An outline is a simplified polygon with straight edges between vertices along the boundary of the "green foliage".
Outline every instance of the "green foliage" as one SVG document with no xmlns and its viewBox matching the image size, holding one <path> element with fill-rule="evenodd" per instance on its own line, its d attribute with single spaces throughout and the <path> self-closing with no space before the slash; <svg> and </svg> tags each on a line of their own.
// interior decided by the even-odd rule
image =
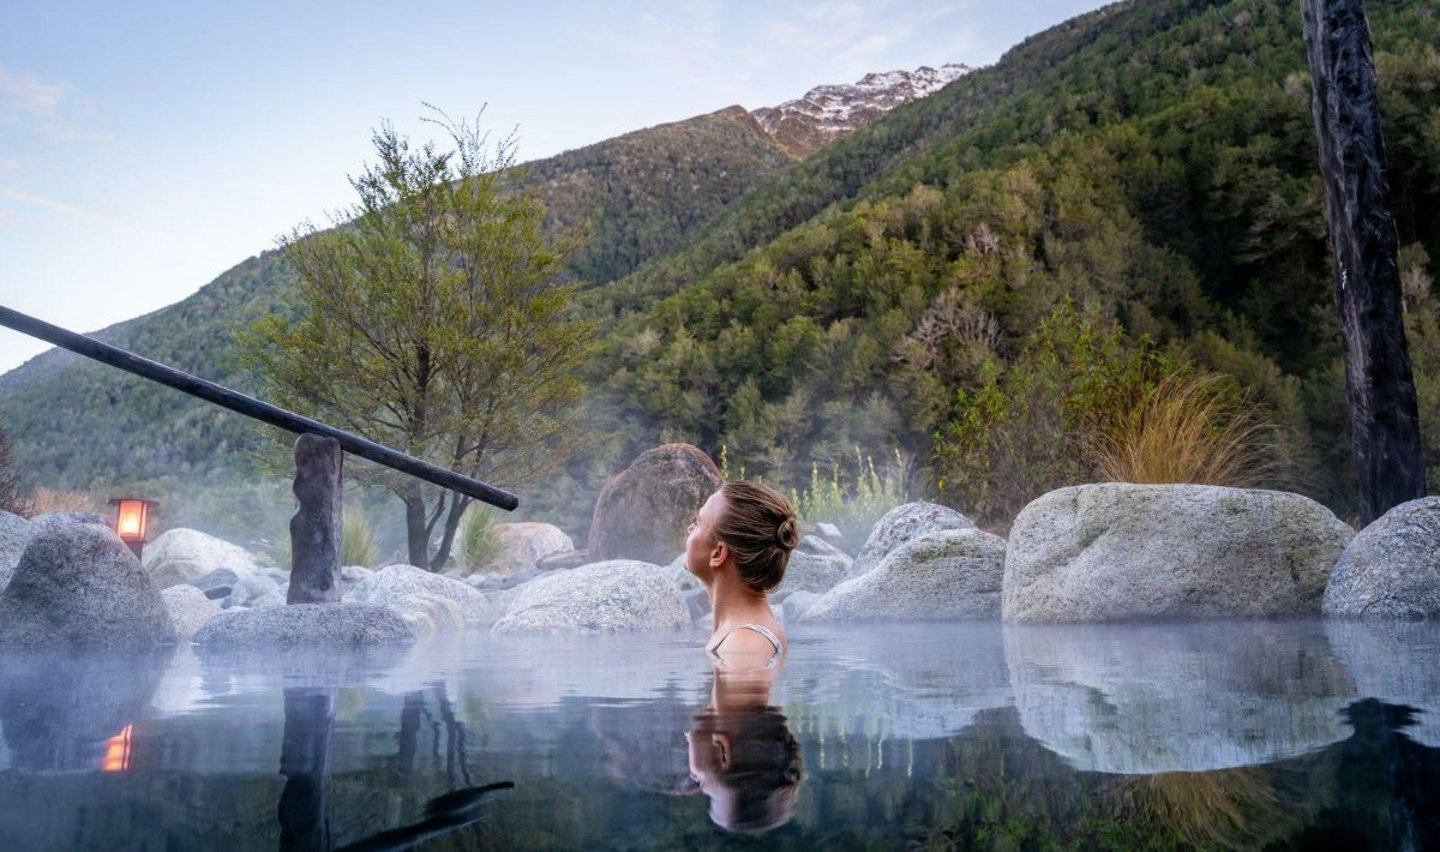
<svg viewBox="0 0 1440 852">
<path fill-rule="evenodd" d="M 11 446 L 3 431 L 0 431 L 0 510 L 27 517 L 34 511 L 34 503 L 22 488 L 11 461 Z"/>
<path fill-rule="evenodd" d="M 872 457 L 863 455 L 857 447 L 851 470 L 843 473 L 839 465 L 832 465 L 828 475 L 822 474 L 818 464 L 812 464 L 809 483 L 802 489 L 791 492 L 791 499 L 799 519 L 810 525 L 825 522 L 833 523 L 841 530 L 843 542 L 853 549 L 858 548 L 868 537 L 876 522 L 889 510 L 909 501 L 906 479 L 909 466 L 899 449 L 894 450 L 891 462 L 878 471 Z"/>
<path fill-rule="evenodd" d="M 377 567 L 378 562 L 378 548 L 374 532 L 368 519 L 361 511 L 349 511 L 344 513 L 341 536 L 341 565 L 356 565 L 369 568 Z"/>
<path fill-rule="evenodd" d="M 461 524 L 456 557 L 459 564 L 469 573 L 493 569 L 501 550 L 501 541 L 495 526 L 494 510 L 490 506 L 480 505 L 469 511 Z"/>
<path fill-rule="evenodd" d="M 518 485 L 558 471 L 582 447 L 576 439 L 574 404 L 584 390 L 575 372 L 590 354 L 594 324 L 567 314 L 574 286 L 561 281 L 566 244 L 550 238 L 543 228 L 544 208 L 530 196 L 506 192 L 498 172 L 511 165 L 513 140 L 503 140 L 492 149 L 477 127 L 443 120 L 454 147 L 443 151 L 430 142 L 416 150 L 387 123 L 373 135 L 379 161 L 351 180 L 360 200 L 331 231 L 302 226 L 282 243 L 297 279 L 289 313 L 266 316 L 239 340 L 244 356 L 279 402 L 406 453 L 480 479 Z M 390 489 L 405 505 L 411 563 L 434 570 L 444 564 L 470 499 L 421 485 L 414 477 L 367 469 L 361 475 Z"/>
<path fill-rule="evenodd" d="M 985 523 L 1007 523 L 1026 503 L 1056 487 L 1094 480 L 1098 470 L 1086 449 L 1102 435 L 1110 434 L 1163 377 L 1178 365 L 1145 340 L 1131 343 L 1111 321 L 1084 314 L 1068 303 L 1041 322 L 1014 363 L 988 369 L 979 389 L 958 391 L 956 417 L 942 428 L 936 442 L 937 487 L 943 499 L 964 508 Z"/>
</svg>

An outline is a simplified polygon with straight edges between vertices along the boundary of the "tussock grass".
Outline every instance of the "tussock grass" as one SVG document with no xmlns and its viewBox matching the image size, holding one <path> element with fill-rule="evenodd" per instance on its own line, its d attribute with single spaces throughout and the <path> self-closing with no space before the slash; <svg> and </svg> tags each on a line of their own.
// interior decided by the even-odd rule
<svg viewBox="0 0 1440 852">
<path fill-rule="evenodd" d="M 341 565 L 356 565 L 368 568 L 374 568 L 378 561 L 378 548 L 373 529 L 368 518 L 362 512 L 352 511 L 344 514 L 341 535 Z"/>
<path fill-rule="evenodd" d="M 1287 469 L 1285 447 L 1277 438 L 1279 429 L 1265 419 L 1260 408 L 1248 399 L 1231 377 L 1217 373 L 1187 372 L 1166 377 L 1128 412 L 1120 414 L 1088 444 L 1089 453 L 1100 475 L 1112 481 L 1150 484 L 1186 483 L 1252 487 L 1284 478 Z"/>
<path fill-rule="evenodd" d="M 476 504 L 469 509 L 462 520 L 454 550 L 457 564 L 472 572 L 495 569 L 501 549 L 501 543 L 491 508 L 486 505 Z"/>
<path fill-rule="evenodd" d="M 1286 801 L 1263 769 L 1255 766 L 1204 772 L 1172 772 L 1128 778 L 1111 789 L 1110 797 L 1119 807 L 1120 815 L 1153 826 L 1158 836 L 1171 836 L 1185 846 L 1200 849 L 1254 849 L 1286 836 L 1296 825 L 1296 803 Z"/>
</svg>

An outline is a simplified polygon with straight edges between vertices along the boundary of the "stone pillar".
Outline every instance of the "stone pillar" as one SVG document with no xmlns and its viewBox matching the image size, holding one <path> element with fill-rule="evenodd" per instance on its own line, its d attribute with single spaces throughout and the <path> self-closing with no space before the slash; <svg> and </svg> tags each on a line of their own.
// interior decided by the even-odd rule
<svg viewBox="0 0 1440 852">
<path fill-rule="evenodd" d="M 342 469 L 343 453 L 337 440 L 312 434 L 302 434 L 296 441 L 294 453 L 296 468 L 293 490 L 299 505 L 290 522 L 292 567 L 287 604 L 332 603 L 339 601 L 339 590 L 336 581 L 340 562 L 342 517 Z"/>
</svg>

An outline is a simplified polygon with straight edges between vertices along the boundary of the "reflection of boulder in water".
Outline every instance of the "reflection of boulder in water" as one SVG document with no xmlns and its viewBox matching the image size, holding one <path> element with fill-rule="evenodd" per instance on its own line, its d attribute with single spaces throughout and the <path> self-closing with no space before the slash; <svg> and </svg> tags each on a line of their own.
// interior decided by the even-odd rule
<svg viewBox="0 0 1440 852">
<path fill-rule="evenodd" d="M 1440 622 L 1392 622 L 1326 621 L 1325 632 L 1336 654 L 1350 670 L 1360 697 L 1376 698 L 1387 703 L 1413 707 L 1419 711 L 1414 717 L 1414 724 L 1404 727 L 1402 732 L 1415 741 L 1434 747 L 1440 747 L 1440 668 L 1436 662 L 1440 657 Z"/>
<path fill-rule="evenodd" d="M 1355 688 L 1343 666 L 1332 655 L 1319 622 L 1244 622 L 1153 625 L 1006 625 L 1005 653 L 1021 721 L 1027 733 L 1080 769 L 1114 773 L 1192 772 L 1265 763 L 1310 752 L 1345 738 L 1350 733 L 1339 712 L 1355 698 Z"/>
<path fill-rule="evenodd" d="M 977 712 L 1013 703 L 998 622 L 977 622 L 868 625 L 862 629 L 806 627 L 803 637 L 792 645 L 780 685 L 792 730 L 831 740 L 857 735 L 867 738 L 916 740 L 950 736 L 971 725 Z M 813 659 L 808 652 L 813 637 L 824 656 Z M 850 715 L 844 708 L 866 708 L 863 716 Z"/>
<path fill-rule="evenodd" d="M 168 648 L 140 653 L 102 653 L 71 656 L 40 652 L 10 652 L 0 657 L 0 725 L 9 754 L 9 767 L 30 771 L 93 771 L 103 767 L 107 741 L 118 736 L 145 713 L 173 650 Z"/>
</svg>

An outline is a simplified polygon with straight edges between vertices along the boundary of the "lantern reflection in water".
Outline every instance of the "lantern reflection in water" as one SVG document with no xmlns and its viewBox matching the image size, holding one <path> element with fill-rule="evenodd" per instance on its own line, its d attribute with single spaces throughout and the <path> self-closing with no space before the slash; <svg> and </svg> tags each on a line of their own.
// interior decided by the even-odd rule
<svg viewBox="0 0 1440 852">
<path fill-rule="evenodd" d="M 105 772 L 121 772 L 128 771 L 131 757 L 132 725 L 126 725 L 120 732 L 106 740 L 106 749 L 101 768 Z"/>
</svg>

